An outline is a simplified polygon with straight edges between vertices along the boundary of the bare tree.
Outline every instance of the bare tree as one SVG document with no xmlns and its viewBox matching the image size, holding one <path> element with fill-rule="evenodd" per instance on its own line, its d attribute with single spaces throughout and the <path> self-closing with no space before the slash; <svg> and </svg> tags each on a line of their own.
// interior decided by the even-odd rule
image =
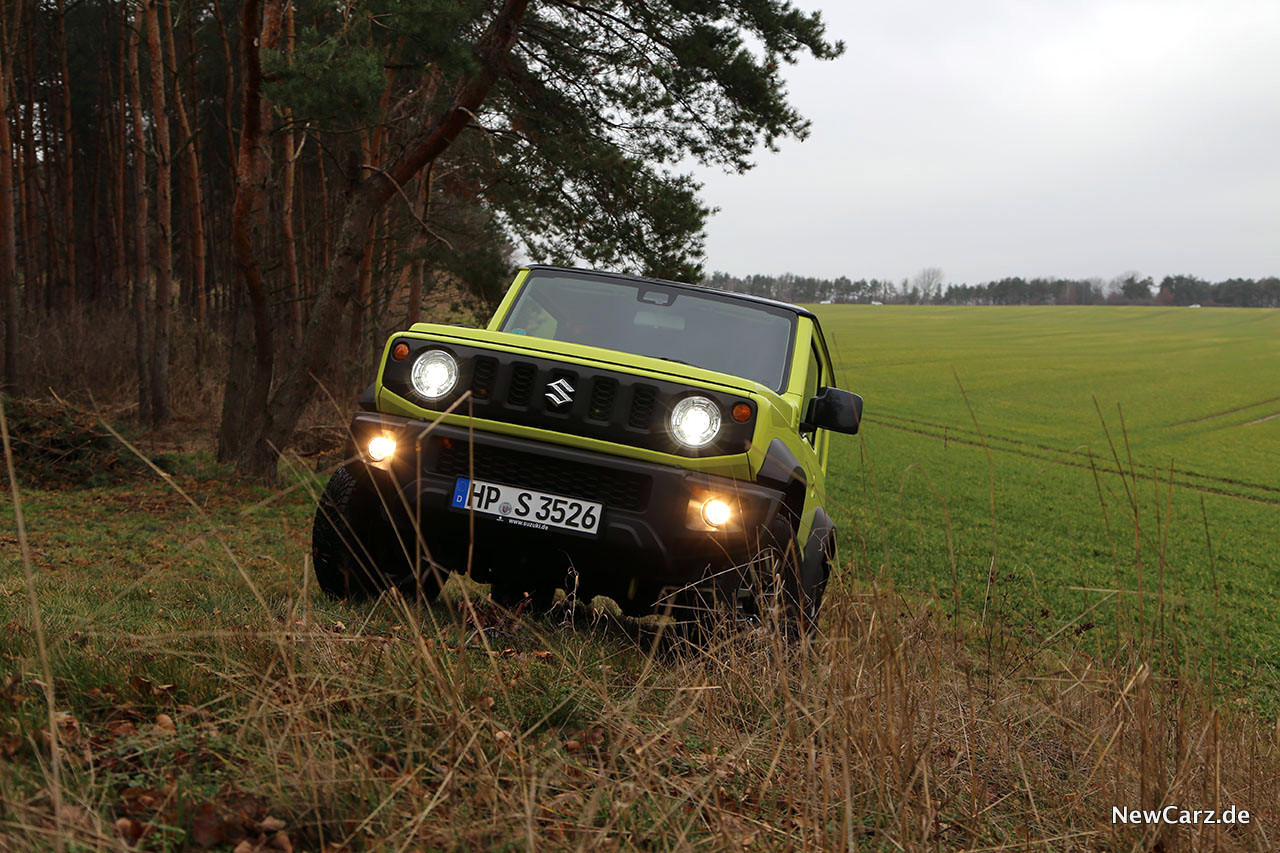
<svg viewBox="0 0 1280 853">
<path fill-rule="evenodd" d="M 139 69 L 139 48 L 143 11 L 140 6 L 135 12 L 128 34 L 126 60 L 131 116 L 132 138 L 134 150 L 132 191 L 134 202 L 134 260 L 132 296 L 136 337 L 135 352 L 138 373 L 139 407 L 139 419 L 144 422 L 150 419 L 152 411 L 151 363 L 148 354 L 148 325 L 150 294 L 150 272 L 148 226 L 148 200 L 146 190 L 146 167 L 147 163 L 145 129 Z"/>
<path fill-rule="evenodd" d="M 17 336 L 18 332 L 16 250 L 14 197 L 14 174 L 9 126 L 10 86 L 12 80 L 14 49 L 25 0 L 13 0 L 12 4 L 0 4 L 0 286 L 3 290 L 5 341 L 3 390 L 14 391 L 17 387 Z"/>
<path fill-rule="evenodd" d="M 61 284 L 64 289 L 62 296 L 65 305 L 69 306 L 74 301 L 77 278 L 74 178 L 74 156 L 62 156 L 57 158 L 61 167 L 60 186 L 63 211 L 62 236 L 64 241 L 59 259 L 63 271 Z M 58 0 L 56 8 L 56 35 L 60 66 L 62 139 L 63 150 L 69 153 L 74 151 L 73 118 L 71 99 L 71 87 L 67 53 L 66 12 L 64 0 Z"/>
<path fill-rule="evenodd" d="M 289 329 L 292 341 L 299 342 L 302 336 L 303 321 L 300 283 L 300 276 L 294 216 L 296 197 L 296 183 L 297 161 L 306 134 L 296 135 L 292 125 L 292 110 L 286 107 L 283 114 L 286 129 L 281 141 L 284 147 L 284 167 L 281 210 L 283 247 L 285 256 L 286 292 L 288 303 Z M 295 34 L 294 3 L 288 2 L 285 8 L 285 54 L 288 63 L 292 65 Z"/>
<path fill-rule="evenodd" d="M 152 424 L 158 426 L 170 420 L 169 379 L 170 329 L 170 313 L 173 278 L 171 196 L 171 147 L 166 103 L 165 66 L 162 50 L 157 0 L 147 0 L 145 16 L 150 74 L 153 130 L 156 142 L 155 146 L 156 254 L 156 274 L 154 324 L 151 359 L 152 409 Z"/>
<path fill-rule="evenodd" d="M 203 199 L 200 180 L 199 139 L 193 132 L 184 100 L 182 78 L 178 68 L 170 1 L 165 0 L 164 7 L 167 59 L 173 83 L 173 101 L 180 134 L 176 149 L 181 151 L 185 165 L 184 180 L 189 229 L 187 244 L 190 304 L 199 327 L 204 327 L 206 312 L 206 275 L 207 257 L 204 227 Z M 194 103 L 195 92 L 188 92 Z M 203 335 L 197 335 L 197 341 L 202 340 Z"/>
<path fill-rule="evenodd" d="M 945 280 L 943 270 L 937 267 L 927 267 L 920 270 L 912 280 L 912 286 L 919 291 L 921 303 L 931 303 L 936 301 L 941 294 L 942 286 Z"/>
</svg>

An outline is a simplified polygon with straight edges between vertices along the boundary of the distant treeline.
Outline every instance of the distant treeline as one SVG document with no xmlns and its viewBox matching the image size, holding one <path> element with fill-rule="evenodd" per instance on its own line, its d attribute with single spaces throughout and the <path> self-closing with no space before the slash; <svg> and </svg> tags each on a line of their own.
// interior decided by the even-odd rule
<svg viewBox="0 0 1280 853">
<path fill-rule="evenodd" d="M 896 282 L 884 279 L 816 278 L 790 274 L 735 276 L 718 270 L 702 281 L 709 287 L 800 303 L 865 303 L 975 305 L 1067 305 L 1115 304 L 1190 305 L 1248 307 L 1280 307 L 1280 278 L 1247 279 L 1235 278 L 1213 283 L 1190 275 L 1165 276 L 1157 285 L 1151 278 L 1132 273 L 1106 280 L 1100 278 L 1078 279 L 1010 277 L 986 283 L 945 285 L 939 268 L 927 268 L 913 277 Z"/>
</svg>

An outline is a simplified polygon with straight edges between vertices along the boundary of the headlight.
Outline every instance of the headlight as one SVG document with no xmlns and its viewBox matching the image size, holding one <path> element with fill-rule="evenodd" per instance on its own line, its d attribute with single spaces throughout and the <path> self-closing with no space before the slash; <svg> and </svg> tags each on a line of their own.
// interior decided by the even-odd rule
<svg viewBox="0 0 1280 853">
<path fill-rule="evenodd" d="M 418 394 L 429 400 L 437 400 L 449 394 L 457 384 L 458 374 L 458 365 L 453 356 L 442 350 L 434 349 L 427 351 L 417 358 L 411 369 L 411 382 Z"/>
<path fill-rule="evenodd" d="M 719 408 L 712 400 L 701 396 L 691 396 L 683 399 L 673 408 L 670 419 L 670 426 L 673 436 L 683 445 L 689 448 L 702 448 L 715 439 L 720 429 L 721 419 Z"/>
</svg>

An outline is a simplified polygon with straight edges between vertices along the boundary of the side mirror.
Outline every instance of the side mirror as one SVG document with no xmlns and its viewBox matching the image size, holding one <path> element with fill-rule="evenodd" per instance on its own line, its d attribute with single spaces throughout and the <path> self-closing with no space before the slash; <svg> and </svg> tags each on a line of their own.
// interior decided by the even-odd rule
<svg viewBox="0 0 1280 853">
<path fill-rule="evenodd" d="M 810 401 L 807 414 L 800 428 L 805 431 L 816 428 L 820 428 L 853 435 L 858 432 L 863 410 L 863 400 L 860 395 L 832 387 L 821 387 L 816 396 Z"/>
</svg>

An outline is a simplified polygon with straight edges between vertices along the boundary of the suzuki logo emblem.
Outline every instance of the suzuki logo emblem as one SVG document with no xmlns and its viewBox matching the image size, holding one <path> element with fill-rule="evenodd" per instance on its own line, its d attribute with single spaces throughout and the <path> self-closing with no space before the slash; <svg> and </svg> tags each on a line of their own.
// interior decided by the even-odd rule
<svg viewBox="0 0 1280 853">
<path fill-rule="evenodd" d="M 546 387 L 548 390 L 544 395 L 553 405 L 561 406 L 571 402 L 573 398 L 574 388 L 565 378 L 561 378 L 549 383 Z"/>
</svg>

